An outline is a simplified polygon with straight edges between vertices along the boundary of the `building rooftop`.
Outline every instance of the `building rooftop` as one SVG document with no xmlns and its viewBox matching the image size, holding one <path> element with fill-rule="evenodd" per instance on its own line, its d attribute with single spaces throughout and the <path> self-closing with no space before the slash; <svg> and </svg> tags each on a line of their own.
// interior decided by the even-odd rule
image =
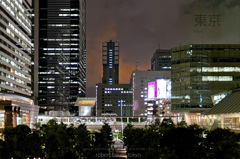
<svg viewBox="0 0 240 159">
<path fill-rule="evenodd" d="M 206 115 L 215 114 L 223 114 L 236 113 L 240 112 L 240 88 L 234 91 L 233 92 L 233 93 L 228 96 L 221 101 L 208 111 L 207 110 Z"/>
</svg>

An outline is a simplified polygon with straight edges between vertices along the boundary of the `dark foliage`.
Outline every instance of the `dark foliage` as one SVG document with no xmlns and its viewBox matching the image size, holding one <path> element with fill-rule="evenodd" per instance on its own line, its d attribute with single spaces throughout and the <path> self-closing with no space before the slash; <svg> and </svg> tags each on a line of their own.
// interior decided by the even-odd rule
<svg viewBox="0 0 240 159">
<path fill-rule="evenodd" d="M 127 152 L 128 158 L 135 157 L 141 158 L 162 159 L 214 159 L 218 158 L 229 159 L 238 159 L 240 155 L 240 148 L 239 143 L 240 139 L 240 135 L 233 132 L 228 129 L 223 129 L 219 128 L 209 131 L 206 130 L 195 124 L 191 125 L 187 125 L 184 121 L 176 125 L 175 126 L 171 119 L 166 119 L 161 122 L 157 120 L 152 124 L 141 129 L 129 124 L 125 127 L 123 140 L 124 144 L 127 148 Z M 72 125 L 68 126 L 62 123 L 58 124 L 55 120 L 50 120 L 47 124 L 40 126 L 36 129 L 32 131 L 27 125 L 18 125 L 17 127 L 9 129 L 5 129 L 3 133 L 3 140 L 0 140 L 0 159 L 6 159 L 11 158 L 22 159 L 38 157 L 48 159 L 62 159 L 69 158 L 73 159 L 86 158 L 94 159 L 95 158 L 99 158 L 96 154 L 104 153 L 105 154 L 110 154 L 113 137 L 111 128 L 106 122 L 98 132 L 90 133 L 87 129 L 86 125 L 83 124 L 76 127 Z"/>
<path fill-rule="evenodd" d="M 7 159 L 11 158 L 11 157 L 15 159 L 38 158 L 38 157 L 48 159 L 64 159 L 95 158 L 96 156 L 95 146 L 96 146 L 108 152 L 111 146 L 112 142 L 112 135 L 110 126 L 105 123 L 99 133 L 95 133 L 95 136 L 99 136 L 96 140 L 92 140 L 89 132 L 84 124 L 75 127 L 72 125 L 68 126 L 63 123 L 59 124 L 54 120 L 50 120 L 48 123 L 41 126 L 38 126 L 36 130 L 31 130 L 28 126 L 24 125 L 18 125 L 17 127 L 9 129 L 5 129 L 3 133 L 3 139 L 5 140 L 0 140 L 0 159 Z"/>
<path fill-rule="evenodd" d="M 161 123 L 157 121 L 153 124 L 148 126 L 144 129 L 135 128 L 131 125 L 127 125 L 124 131 L 124 143 L 127 147 L 127 154 L 139 154 L 140 158 L 165 159 L 205 159 L 214 159 L 218 158 L 231 159 L 235 159 L 239 158 L 240 154 L 239 140 L 239 135 L 227 129 L 223 129 L 219 128 L 211 131 L 208 131 L 195 124 L 189 126 L 184 122 L 179 123 L 175 126 L 171 119 L 164 119 Z M 202 134 L 209 132 L 206 137 Z"/>
</svg>

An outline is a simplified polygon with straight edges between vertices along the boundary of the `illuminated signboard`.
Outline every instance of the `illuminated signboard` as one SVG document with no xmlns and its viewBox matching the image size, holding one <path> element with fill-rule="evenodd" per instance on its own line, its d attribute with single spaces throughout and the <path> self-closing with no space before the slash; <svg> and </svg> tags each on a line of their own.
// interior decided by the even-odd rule
<svg viewBox="0 0 240 159">
<path fill-rule="evenodd" d="M 157 82 L 157 98 L 171 98 L 171 82 L 170 80 L 158 79 Z"/>
<path fill-rule="evenodd" d="M 221 93 L 214 95 L 211 96 L 213 104 L 214 105 L 218 104 L 221 100 L 228 96 L 230 94 L 228 92 L 224 92 L 222 93 Z"/>
<path fill-rule="evenodd" d="M 172 89 L 171 85 L 171 81 L 169 81 L 171 80 L 167 81 L 166 86 L 166 92 L 167 98 L 171 98 L 171 87 Z"/>
<path fill-rule="evenodd" d="M 96 100 L 97 99 L 93 98 L 79 97 L 75 103 L 75 106 L 94 106 L 96 102 Z"/>
<path fill-rule="evenodd" d="M 79 109 L 79 116 L 91 116 L 91 107 L 87 106 L 80 106 Z"/>
<path fill-rule="evenodd" d="M 148 97 L 149 99 L 154 98 L 156 98 L 156 81 L 150 81 L 152 82 L 148 82 Z"/>
<path fill-rule="evenodd" d="M 157 98 L 166 98 L 166 81 L 164 79 L 161 79 L 157 80 Z"/>
</svg>

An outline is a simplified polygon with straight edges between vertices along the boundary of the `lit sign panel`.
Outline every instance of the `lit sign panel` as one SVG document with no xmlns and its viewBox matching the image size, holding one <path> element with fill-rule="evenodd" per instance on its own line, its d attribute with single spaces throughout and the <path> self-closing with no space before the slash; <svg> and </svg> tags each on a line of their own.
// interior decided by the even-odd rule
<svg viewBox="0 0 240 159">
<path fill-rule="evenodd" d="M 75 101 L 75 106 L 94 106 L 96 102 L 95 98 L 86 98 L 82 97 L 84 98 L 78 98 L 76 102 Z"/>
<path fill-rule="evenodd" d="M 166 98 L 166 81 L 164 79 L 161 79 L 157 80 L 157 98 Z"/>
<path fill-rule="evenodd" d="M 158 79 L 157 82 L 157 98 L 171 98 L 171 82 L 170 80 Z"/>
<path fill-rule="evenodd" d="M 156 93 L 157 95 L 156 90 L 156 81 L 150 81 L 152 82 L 148 82 L 148 96 L 149 100 L 151 98 L 156 98 Z"/>
<path fill-rule="evenodd" d="M 228 92 L 223 92 L 225 93 L 222 93 L 214 95 L 211 96 L 213 104 L 214 105 L 218 104 L 221 100 L 228 96 Z"/>
<path fill-rule="evenodd" d="M 79 116 L 91 116 L 91 107 L 87 106 L 80 106 L 79 109 Z"/>
<path fill-rule="evenodd" d="M 170 80 L 166 82 L 166 92 L 167 98 L 171 98 L 171 90 L 172 86 L 171 85 L 171 81 Z"/>
</svg>

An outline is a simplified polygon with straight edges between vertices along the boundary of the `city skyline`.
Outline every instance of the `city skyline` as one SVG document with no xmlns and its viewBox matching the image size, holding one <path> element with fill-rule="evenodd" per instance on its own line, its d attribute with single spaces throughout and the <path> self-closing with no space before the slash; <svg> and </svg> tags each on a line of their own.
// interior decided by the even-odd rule
<svg viewBox="0 0 240 159">
<path fill-rule="evenodd" d="M 102 42 L 112 40 L 121 43 L 119 65 L 119 83 L 129 83 L 131 72 L 135 70 L 145 70 L 150 69 L 151 58 L 154 52 L 158 49 L 170 49 L 173 47 L 186 44 L 218 43 L 222 44 L 231 43 L 240 43 L 239 35 L 240 33 L 238 29 L 240 25 L 240 20 L 238 19 L 240 2 L 233 0 L 227 2 L 223 1 L 212 2 L 196 0 L 168 1 L 158 0 L 160 1 L 152 0 L 147 1 L 141 0 L 134 0 L 126 1 L 118 0 L 114 1 L 104 0 L 100 1 L 94 0 L 88 0 L 86 12 L 87 18 L 87 71 L 87 96 L 95 96 L 95 84 L 101 83 L 102 73 L 102 61 L 101 52 Z"/>
</svg>

